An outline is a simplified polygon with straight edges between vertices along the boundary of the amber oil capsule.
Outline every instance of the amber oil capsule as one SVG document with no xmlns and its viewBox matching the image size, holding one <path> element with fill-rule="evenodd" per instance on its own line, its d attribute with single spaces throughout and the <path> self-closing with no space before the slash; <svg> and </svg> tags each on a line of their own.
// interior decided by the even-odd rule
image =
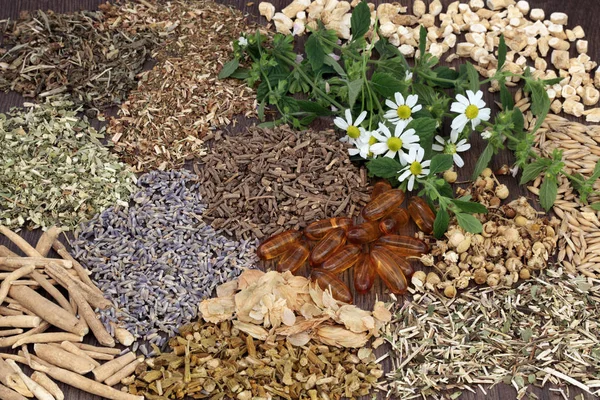
<svg viewBox="0 0 600 400">
<path fill-rule="evenodd" d="M 301 242 L 296 242 L 284 253 L 282 257 L 279 261 L 277 265 L 276 270 L 281 273 L 287 271 L 294 273 L 304 265 L 308 258 L 310 254 L 309 248 L 305 243 Z"/>
<path fill-rule="evenodd" d="M 352 226 L 353 222 L 352 218 L 342 217 L 336 218 L 324 219 L 313 222 L 306 226 L 304 230 L 304 234 L 308 239 L 313 240 L 319 240 L 323 238 L 328 232 L 335 228 L 343 228 L 347 230 Z"/>
<path fill-rule="evenodd" d="M 391 292 L 395 294 L 403 294 L 407 292 L 407 279 L 391 256 L 388 253 L 384 252 L 377 248 L 373 248 L 370 253 L 371 258 L 376 271 L 379 276 Z"/>
<path fill-rule="evenodd" d="M 361 224 L 357 225 L 353 227 L 348 230 L 348 241 L 352 243 L 359 244 L 363 244 L 372 242 L 376 240 L 381 236 L 381 232 L 379 229 L 379 225 L 377 221 L 368 221 Z"/>
<path fill-rule="evenodd" d="M 361 248 L 358 246 L 350 244 L 343 247 L 337 252 L 333 254 L 329 257 L 322 263 L 321 268 L 326 271 L 334 274 L 338 274 L 354 266 L 360 257 L 361 253 Z"/>
<path fill-rule="evenodd" d="M 369 292 L 373 285 L 376 277 L 376 272 L 371 260 L 370 256 L 367 254 L 362 254 L 354 267 L 354 286 L 356 291 L 361 294 L 365 294 Z"/>
<path fill-rule="evenodd" d="M 379 220 L 394 210 L 398 208 L 405 198 L 405 195 L 403 191 L 399 189 L 393 189 L 383 193 L 373 200 L 372 200 L 363 208 L 362 215 L 366 220 L 372 221 Z"/>
<path fill-rule="evenodd" d="M 373 190 L 371 194 L 371 200 L 373 200 L 383 193 L 392 189 L 392 188 L 391 184 L 387 181 L 386 180 L 382 180 L 377 182 L 376 182 L 373 188 Z"/>
<path fill-rule="evenodd" d="M 404 209 L 397 209 L 382 219 L 379 224 L 379 227 L 382 233 L 387 234 L 394 234 L 398 232 L 401 227 L 407 224 L 410 218 L 408 212 Z"/>
<path fill-rule="evenodd" d="M 309 258 L 309 261 L 312 266 L 318 265 L 325 261 L 330 256 L 338 251 L 346 243 L 346 231 L 342 228 L 334 228 L 313 248 Z"/>
<path fill-rule="evenodd" d="M 292 230 L 288 230 L 269 238 L 258 247 L 257 252 L 258 257 L 264 260 L 270 260 L 286 252 L 302 235 L 302 231 Z"/>
<path fill-rule="evenodd" d="M 408 207 L 408 211 L 411 217 L 415 222 L 421 231 L 430 235 L 433 231 L 433 227 L 435 216 L 433 212 L 429 206 L 426 201 L 421 198 L 417 197 L 413 197 L 409 200 Z"/>
<path fill-rule="evenodd" d="M 376 243 L 377 245 L 381 245 L 387 248 L 397 254 L 404 257 L 413 256 L 419 256 L 428 252 L 429 250 L 428 246 L 424 241 L 410 236 L 396 235 L 386 235 L 379 238 Z"/>
<path fill-rule="evenodd" d="M 383 246 L 375 244 L 374 248 L 376 248 L 380 251 L 385 253 L 392 258 L 398 267 L 402 272 L 407 280 L 411 278 L 414 273 L 414 269 L 410 262 L 400 255 Z"/>
<path fill-rule="evenodd" d="M 345 303 L 352 304 L 353 298 L 349 288 L 338 278 L 333 274 L 329 272 L 325 271 L 321 269 L 313 269 L 311 275 L 313 281 L 314 281 L 324 290 L 331 288 L 332 295 L 335 299 Z"/>
</svg>

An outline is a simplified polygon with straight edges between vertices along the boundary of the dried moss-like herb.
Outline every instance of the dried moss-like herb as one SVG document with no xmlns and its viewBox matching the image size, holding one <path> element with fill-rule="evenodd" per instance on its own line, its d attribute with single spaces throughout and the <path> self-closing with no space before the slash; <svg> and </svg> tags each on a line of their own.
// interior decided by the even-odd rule
<svg viewBox="0 0 600 400">
<path fill-rule="evenodd" d="M 51 11 L 23 12 L 18 21 L 7 21 L 4 25 L 4 47 L 0 60 L 2 73 L 0 77 L 0 90 L 14 90 L 28 97 L 44 98 L 50 95 L 70 92 L 75 103 L 98 108 L 102 108 L 121 103 L 136 84 L 136 76 L 142 69 L 145 62 L 150 59 L 151 51 L 159 42 L 159 32 L 156 26 L 138 18 L 131 2 L 120 6 L 105 4 L 100 6 L 100 11 L 85 11 L 68 14 L 58 14 Z"/>
<path fill-rule="evenodd" d="M 94 214 L 116 203 L 125 206 L 134 188 L 135 175 L 99 141 L 104 135 L 90 126 L 86 118 L 80 119 L 71 102 L 63 99 L 48 100 L 43 105 L 26 104 L 27 109 L 14 109 L 6 114 L 0 114 L 0 222 L 12 228 L 28 227 L 32 229 L 56 225 L 65 230 L 71 229 L 83 220 L 91 218 Z"/>
<path fill-rule="evenodd" d="M 169 342 L 172 352 L 163 354 L 140 365 L 136 372 L 136 379 L 128 388 L 130 393 L 143 395 L 148 399 L 210 398 L 214 399 L 229 398 L 248 400 L 254 398 L 317 399 L 365 396 L 379 386 L 377 382 L 383 373 L 372 352 L 367 349 L 356 350 L 338 349 L 311 342 L 302 347 L 294 347 L 283 339 L 267 342 L 255 339 L 233 326 L 227 321 L 219 324 L 197 322 L 180 328 L 180 335 Z"/>
</svg>

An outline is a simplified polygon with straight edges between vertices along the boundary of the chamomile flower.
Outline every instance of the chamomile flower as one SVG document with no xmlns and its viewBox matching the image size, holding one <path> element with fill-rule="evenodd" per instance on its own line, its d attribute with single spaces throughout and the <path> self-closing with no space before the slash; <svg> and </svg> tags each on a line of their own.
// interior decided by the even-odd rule
<svg viewBox="0 0 600 400">
<path fill-rule="evenodd" d="M 452 155 L 455 164 L 460 168 L 464 167 L 464 162 L 460 155 L 456 154 L 459 152 L 463 152 L 470 149 L 471 145 L 464 139 L 458 141 L 459 131 L 453 130 L 452 129 L 449 140 L 446 140 L 439 135 L 434 138 L 439 143 L 434 143 L 432 147 L 433 151 L 443 152 L 444 154 L 448 154 Z"/>
<path fill-rule="evenodd" d="M 419 146 L 417 147 L 413 147 L 409 150 L 408 154 L 404 156 L 406 167 L 401 170 L 401 174 L 398 179 L 401 182 L 408 180 L 407 189 L 412 192 L 416 178 L 424 177 L 428 175 L 430 170 L 428 167 L 430 166 L 431 160 L 423 161 L 425 150 Z"/>
<path fill-rule="evenodd" d="M 364 128 L 360 127 L 360 125 L 364 120 L 367 114 L 366 111 L 361 112 L 359 116 L 353 121 L 351 112 L 348 108 L 345 112 L 346 119 L 339 117 L 334 118 L 334 124 L 340 129 L 345 131 L 346 135 L 340 141 L 349 143 L 356 146 L 357 141 L 361 140 L 361 136 L 364 143 L 366 132 Z"/>
<path fill-rule="evenodd" d="M 248 44 L 248 39 L 242 36 L 238 38 L 238 43 L 240 47 L 246 47 Z"/>
<path fill-rule="evenodd" d="M 377 143 L 377 139 L 372 135 L 372 132 L 365 131 L 363 135 L 357 140 L 356 140 L 354 144 L 357 147 L 348 149 L 349 156 L 359 155 L 362 159 L 367 159 L 373 155 L 370 149 L 371 145 Z"/>
<path fill-rule="evenodd" d="M 395 102 L 389 99 L 385 103 L 390 109 L 384 115 L 384 117 L 393 123 L 405 126 L 413 119 L 412 114 L 422 109 L 422 105 L 418 104 L 418 95 L 408 95 L 406 100 L 401 93 L 398 92 L 394 94 Z"/>
<path fill-rule="evenodd" d="M 412 81 L 413 75 L 413 73 L 408 70 L 405 73 L 405 81 L 409 82 Z"/>
<path fill-rule="evenodd" d="M 413 147 L 418 146 L 419 138 L 416 134 L 414 129 L 410 129 L 404 132 L 404 125 L 400 124 L 396 125 L 396 126 L 393 136 L 388 127 L 381 123 L 379 123 L 379 130 L 372 132 L 372 136 L 379 142 L 371 145 L 370 149 L 373 154 L 378 155 L 384 154 L 385 157 L 393 158 L 399 153 L 401 163 L 403 161 L 404 149 L 409 149 Z"/>
<path fill-rule="evenodd" d="M 490 108 L 486 108 L 486 103 L 482 100 L 483 96 L 483 92 L 481 90 L 476 93 L 470 90 L 466 90 L 467 98 L 459 93 L 456 97 L 457 102 L 452 103 L 450 111 L 460 114 L 452 120 L 451 128 L 462 132 L 466 125 L 471 121 L 472 129 L 474 129 L 483 121 L 489 121 L 491 112 Z"/>
</svg>

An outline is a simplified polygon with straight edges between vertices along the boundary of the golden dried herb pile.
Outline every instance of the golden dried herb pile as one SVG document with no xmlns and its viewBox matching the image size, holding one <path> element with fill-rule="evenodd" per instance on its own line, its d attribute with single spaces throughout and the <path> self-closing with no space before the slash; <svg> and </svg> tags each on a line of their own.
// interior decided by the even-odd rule
<svg viewBox="0 0 600 400">
<path fill-rule="evenodd" d="M 375 387 L 383 372 L 370 349 L 350 350 L 317 344 L 312 341 L 301 347 L 295 347 L 283 337 L 266 340 L 257 340 L 228 321 L 217 324 L 199 322 L 182 327 L 180 335 L 170 340 L 171 352 L 162 354 L 138 366 L 135 379 L 128 387 L 129 393 L 144 395 L 146 399 L 181 399 L 187 396 L 192 399 L 209 398 L 216 400 L 226 398 L 249 400 L 253 398 L 312 399 L 338 399 L 342 397 L 350 398 L 367 395 Z"/>
<path fill-rule="evenodd" d="M 313 339 L 330 346 L 358 348 L 364 347 L 370 337 L 379 337 L 379 331 L 383 324 L 391 320 L 391 314 L 381 301 L 376 303 L 373 312 L 362 310 L 355 306 L 342 303 L 334 299 L 329 290 L 323 291 L 319 286 L 302 276 L 293 276 L 291 272 L 280 273 L 273 271 L 265 273 L 258 270 L 246 270 L 237 279 L 217 287 L 217 297 L 201 301 L 200 312 L 204 320 L 217 324 L 231 319 L 235 328 L 259 340 L 273 342 L 282 337 L 295 346 L 303 346 Z M 376 347 L 383 340 L 377 339 L 374 343 Z"/>
</svg>

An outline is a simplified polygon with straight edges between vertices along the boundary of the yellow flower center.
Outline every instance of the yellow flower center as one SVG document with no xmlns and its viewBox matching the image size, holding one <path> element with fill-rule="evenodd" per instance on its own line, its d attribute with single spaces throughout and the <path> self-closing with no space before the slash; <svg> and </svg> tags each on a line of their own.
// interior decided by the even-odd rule
<svg viewBox="0 0 600 400">
<path fill-rule="evenodd" d="M 397 114 L 399 118 L 405 120 L 410 118 L 411 116 L 412 111 L 410 107 L 406 105 L 402 105 L 397 108 Z"/>
<path fill-rule="evenodd" d="M 412 164 L 411 162 L 410 171 L 411 173 L 416 176 L 420 175 L 422 171 L 422 167 L 420 162 L 416 161 L 415 160 Z"/>
<path fill-rule="evenodd" d="M 360 136 L 360 131 L 358 127 L 352 125 L 347 128 L 347 134 L 350 138 L 354 139 L 358 139 Z"/>
<path fill-rule="evenodd" d="M 466 114 L 467 118 L 471 120 L 476 118 L 478 116 L 479 112 L 479 110 L 477 106 L 472 104 L 468 106 L 465 111 L 465 116 Z"/>
<path fill-rule="evenodd" d="M 395 152 L 399 151 L 402 147 L 403 143 L 401 139 L 396 137 L 392 137 L 387 140 L 387 145 L 390 150 Z"/>
<path fill-rule="evenodd" d="M 377 139 L 373 136 L 371 136 L 369 140 L 369 144 L 370 146 L 375 144 L 377 143 Z"/>
<path fill-rule="evenodd" d="M 444 149 L 443 153 L 446 154 L 456 154 L 457 151 L 456 144 L 452 143 L 446 143 L 444 147 Z"/>
</svg>

